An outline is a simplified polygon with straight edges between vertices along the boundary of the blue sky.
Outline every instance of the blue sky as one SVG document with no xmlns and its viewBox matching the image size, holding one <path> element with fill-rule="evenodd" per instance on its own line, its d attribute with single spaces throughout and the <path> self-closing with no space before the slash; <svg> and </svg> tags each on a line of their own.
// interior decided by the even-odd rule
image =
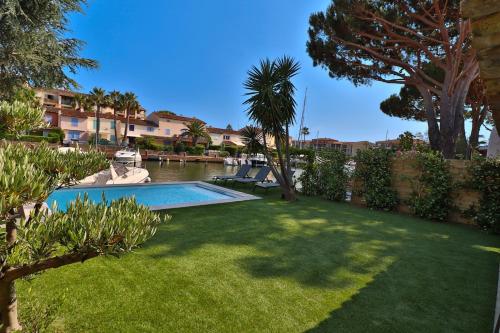
<svg viewBox="0 0 500 333">
<path fill-rule="evenodd" d="M 306 1 L 302 0 L 155 0 L 143 1 L 121 0 L 90 0 L 84 14 L 71 15 L 71 35 L 81 39 L 87 43 L 82 55 L 98 60 L 100 67 L 96 70 L 79 72 L 75 77 L 85 92 L 96 86 L 109 90 L 131 91 L 137 94 L 141 103 L 149 112 L 166 109 L 183 115 L 201 118 L 213 126 L 224 127 L 229 123 L 237 129 L 248 123 L 243 103 L 245 91 L 242 86 L 248 69 L 262 58 L 273 58 L 286 54 L 294 57 L 301 63 L 302 69 L 296 80 L 299 119 L 305 89 L 308 88 L 308 100 L 304 123 L 310 128 L 311 137 L 330 137 L 346 141 L 366 140 L 375 141 L 394 137 L 407 130 L 425 133 L 426 123 L 401 120 L 384 115 L 379 109 L 380 102 L 392 93 L 399 91 L 399 86 L 376 83 L 368 87 L 355 87 L 349 82 L 330 79 L 325 70 L 314 66 L 305 49 L 309 14 L 327 8 L 329 0 Z M 298 123 L 291 134 L 297 137 Z"/>
</svg>

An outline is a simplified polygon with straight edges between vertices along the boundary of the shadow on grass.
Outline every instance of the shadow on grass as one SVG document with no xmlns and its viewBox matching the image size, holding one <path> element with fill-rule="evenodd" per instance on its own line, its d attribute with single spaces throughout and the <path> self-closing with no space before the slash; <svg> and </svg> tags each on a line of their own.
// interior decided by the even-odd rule
<svg viewBox="0 0 500 333">
<path fill-rule="evenodd" d="M 322 288 L 326 291 L 338 292 L 344 300 L 340 307 L 332 310 L 330 316 L 314 326 L 309 332 L 399 332 L 406 327 L 408 332 L 427 330 L 433 332 L 484 332 L 488 330 L 493 309 L 498 254 L 482 249 L 489 247 L 498 248 L 499 239 L 465 227 L 434 223 L 396 214 L 380 212 L 309 198 L 302 198 L 293 204 L 279 200 L 279 191 L 271 191 L 261 200 L 224 205 L 187 208 L 169 212 L 173 217 L 171 224 L 161 228 L 153 240 L 147 243 L 147 247 L 155 247 L 151 257 L 183 256 L 206 245 L 245 246 L 252 248 L 251 255 L 236 257 L 235 264 L 256 279 L 286 278 L 307 288 Z M 349 288 L 354 288 L 356 293 L 344 295 Z"/>
</svg>

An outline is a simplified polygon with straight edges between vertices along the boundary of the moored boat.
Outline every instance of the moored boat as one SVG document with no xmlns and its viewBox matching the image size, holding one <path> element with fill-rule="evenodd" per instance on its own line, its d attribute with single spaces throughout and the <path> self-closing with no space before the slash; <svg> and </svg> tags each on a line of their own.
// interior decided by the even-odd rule
<svg viewBox="0 0 500 333">
<path fill-rule="evenodd" d="M 142 158 L 139 149 L 136 150 L 131 148 L 126 148 L 116 152 L 114 156 L 116 161 L 120 163 L 128 163 L 138 165 L 142 162 Z"/>
<path fill-rule="evenodd" d="M 85 178 L 79 182 L 79 185 L 99 185 L 122 184 L 128 184 L 143 183 L 150 182 L 149 171 L 143 168 L 129 166 L 117 164 L 111 164 L 109 169 L 104 170 L 92 175 Z"/>
</svg>

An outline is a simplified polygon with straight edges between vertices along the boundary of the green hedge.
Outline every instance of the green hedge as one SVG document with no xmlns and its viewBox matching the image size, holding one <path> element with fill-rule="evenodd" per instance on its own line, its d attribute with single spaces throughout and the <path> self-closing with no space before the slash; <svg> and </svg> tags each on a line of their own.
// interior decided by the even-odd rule
<svg viewBox="0 0 500 333">
<path fill-rule="evenodd" d="M 383 210 L 391 210 L 395 209 L 399 202 L 397 193 L 391 186 L 391 163 L 390 159 L 394 154 L 391 150 L 380 148 L 357 151 L 358 152 L 355 158 L 356 163 L 355 176 L 361 180 L 363 184 L 362 188 L 358 194 L 362 195 L 365 199 L 368 207 Z"/>
<path fill-rule="evenodd" d="M 322 196 L 329 200 L 338 201 L 344 201 L 346 197 L 347 186 L 350 176 L 345 166 L 348 160 L 346 154 L 340 151 L 332 150 L 334 151 L 323 151 L 318 154 L 319 160 L 309 157 L 309 161 L 304 171 L 299 178 L 302 185 L 302 193 L 309 196 L 316 195 Z"/>
<path fill-rule="evenodd" d="M 411 197 L 408 203 L 414 214 L 420 217 L 435 220 L 442 221 L 446 220 L 450 211 L 452 203 L 451 195 L 452 185 L 452 178 L 449 169 L 448 163 L 440 152 L 430 151 L 416 153 L 417 168 L 421 171 L 421 176 L 414 181 L 415 185 Z"/>
<path fill-rule="evenodd" d="M 474 207 L 471 208 L 476 223 L 482 228 L 491 230 L 495 233 L 500 233 L 500 159 L 482 158 L 476 158 L 471 165 L 470 170 L 472 177 L 472 187 L 480 192 L 481 196 L 478 208 Z"/>
<path fill-rule="evenodd" d="M 203 154 L 205 151 L 205 147 L 202 145 L 197 145 L 194 147 L 188 147 L 186 150 L 187 153 L 191 155 L 198 156 L 203 155 Z"/>
<path fill-rule="evenodd" d="M 53 136 L 46 136 L 48 137 L 37 135 L 23 135 L 17 138 L 15 136 L 11 135 L 4 135 L 3 138 L 14 141 L 36 142 L 38 142 L 59 143 L 59 137 Z"/>
</svg>

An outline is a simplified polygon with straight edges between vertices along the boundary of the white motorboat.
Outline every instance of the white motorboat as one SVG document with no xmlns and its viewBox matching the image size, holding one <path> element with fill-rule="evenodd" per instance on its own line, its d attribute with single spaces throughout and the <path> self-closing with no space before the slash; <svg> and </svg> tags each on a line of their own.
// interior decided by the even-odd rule
<svg viewBox="0 0 500 333">
<path fill-rule="evenodd" d="M 224 165 L 232 166 L 236 166 L 240 165 L 240 163 L 239 159 L 230 157 L 226 157 L 224 160 Z"/>
<path fill-rule="evenodd" d="M 253 167 L 260 167 L 265 166 L 267 165 L 267 161 L 266 157 L 262 154 L 258 153 L 248 158 L 247 159 L 252 166 Z"/>
<path fill-rule="evenodd" d="M 120 163 L 131 163 L 139 165 L 142 161 L 142 158 L 138 148 L 137 150 L 130 148 L 125 148 L 127 149 L 120 150 L 115 153 L 115 160 Z"/>
<path fill-rule="evenodd" d="M 151 181 L 148 170 L 142 168 L 116 164 L 115 165 L 111 164 L 109 169 L 104 170 L 92 175 L 85 178 L 79 182 L 79 185 L 99 185 L 122 184 L 127 184 L 146 183 Z"/>
</svg>

